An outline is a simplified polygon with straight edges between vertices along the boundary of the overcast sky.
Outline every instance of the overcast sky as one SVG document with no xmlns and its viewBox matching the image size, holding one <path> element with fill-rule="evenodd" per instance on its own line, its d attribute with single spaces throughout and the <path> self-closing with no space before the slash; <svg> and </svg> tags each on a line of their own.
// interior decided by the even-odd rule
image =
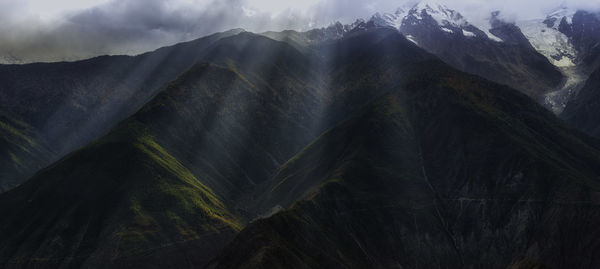
<svg viewBox="0 0 600 269">
<path fill-rule="evenodd" d="M 358 18 L 367 18 L 376 12 L 393 12 L 396 8 L 412 3 L 416 0 L 295 0 L 291 1 L 277 0 L 52 0 L 0 0 L 0 62 L 14 58 L 30 62 L 80 59 L 105 54 L 136 54 L 163 46 L 197 38 L 212 33 L 240 27 L 253 32 L 289 29 L 303 30 L 325 26 L 337 20 L 347 24 Z M 440 0 L 439 2 L 459 11 L 468 18 L 480 18 L 495 10 L 501 10 L 506 17 L 516 20 L 541 17 L 562 4 L 573 8 L 600 9 L 600 0 Z"/>
</svg>

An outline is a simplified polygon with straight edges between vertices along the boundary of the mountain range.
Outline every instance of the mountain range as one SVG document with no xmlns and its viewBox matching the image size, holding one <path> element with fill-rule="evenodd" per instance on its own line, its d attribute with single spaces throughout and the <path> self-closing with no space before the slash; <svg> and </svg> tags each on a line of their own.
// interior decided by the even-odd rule
<svg viewBox="0 0 600 269">
<path fill-rule="evenodd" d="M 600 32 L 600 21 L 598 12 L 573 9 L 563 5 L 558 7 L 542 18 L 514 21 L 507 20 L 498 12 L 492 12 L 485 21 L 480 19 L 471 21 L 459 12 L 437 2 L 428 0 L 399 8 L 393 13 L 376 13 L 368 19 L 359 19 L 354 23 L 345 25 L 338 22 L 324 28 L 301 32 L 291 31 L 262 33 L 268 37 L 295 45 L 299 49 L 315 43 L 324 42 L 338 39 L 349 33 L 374 28 L 389 28 L 396 29 L 414 43 L 460 70 L 483 77 L 498 83 L 507 85 L 528 95 L 559 116 L 570 105 L 569 111 L 583 108 L 576 108 L 575 100 L 591 74 L 600 67 Z M 584 130 L 589 133 L 591 129 L 598 127 L 598 120 Z M 594 99 L 580 98 L 594 103 Z"/>
<path fill-rule="evenodd" d="M 599 16 L 594 13 L 560 8 L 543 19 L 510 23 L 495 11 L 486 23 L 476 23 L 444 5 L 425 2 L 347 25 L 339 23 L 305 32 L 292 31 L 252 33 L 236 29 L 135 56 L 104 56 L 77 62 L 0 65 L 0 155 L 2 159 L 0 209 L 0 268 L 510 268 L 600 268 L 598 191 L 600 187 L 600 118 L 595 113 L 600 104 Z"/>
<path fill-rule="evenodd" d="M 21 183 L 41 168 L 47 166 L 61 157 L 105 134 L 108 130 L 138 109 L 170 81 L 199 61 L 204 49 L 220 38 L 240 33 L 238 29 L 163 48 L 134 57 L 128 56 L 104 56 L 78 62 L 40 63 L 20 65 L 0 65 L 0 103 L 2 118 L 0 126 L 6 134 L 1 137 L 3 167 L 0 183 L 0 191 L 9 189 Z"/>
</svg>

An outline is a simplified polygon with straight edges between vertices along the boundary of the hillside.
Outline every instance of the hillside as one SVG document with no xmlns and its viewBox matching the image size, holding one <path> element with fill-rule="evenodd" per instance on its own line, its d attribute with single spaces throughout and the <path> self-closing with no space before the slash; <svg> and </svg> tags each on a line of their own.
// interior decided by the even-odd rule
<svg viewBox="0 0 600 269">
<path fill-rule="evenodd" d="M 367 102 L 365 90 L 377 91 L 381 83 L 394 82 L 395 76 L 381 80 L 373 76 L 381 70 L 374 69 L 387 52 L 403 52 L 388 60 L 398 65 L 431 56 L 417 48 L 396 33 L 389 31 L 376 31 L 350 39 L 328 65 L 319 61 L 319 57 L 302 54 L 288 44 L 248 33 L 221 39 L 207 51 L 212 63 L 198 64 L 170 84 L 140 110 L 101 139 L 69 155 L 50 167 L 40 172 L 25 184 L 0 196 L 0 214 L 7 217 L 0 222 L 0 236 L 8 239 L 0 244 L 0 263 L 15 266 L 53 266 L 59 264 L 70 267 L 91 266 L 107 263 L 114 267 L 147 266 L 179 266 L 187 262 L 200 266 L 233 237 L 234 232 L 265 209 L 252 211 L 247 208 L 247 195 L 332 123 L 338 122 Z M 338 62 L 349 54 L 375 45 L 385 50 L 372 50 L 353 59 L 353 64 Z M 322 74 L 342 72 L 334 81 Z M 190 254 L 197 248 L 205 250 L 201 256 Z M 372 71 L 361 77 L 352 72 Z M 314 66 L 331 66 L 332 69 L 322 70 Z M 174 252 L 179 253 L 171 258 L 163 258 Z M 369 63 L 356 69 L 360 62 Z M 398 44 L 410 45 L 402 49 Z M 370 57 L 377 61 L 366 61 Z"/>
<path fill-rule="evenodd" d="M 0 177 L 0 190 L 9 189 L 21 183 L 40 169 L 50 164 L 63 156 L 105 134 L 119 122 L 131 115 L 160 90 L 165 84 L 174 79 L 200 60 L 208 48 L 217 40 L 240 32 L 240 30 L 233 30 L 228 32 L 216 34 L 189 42 L 175 45 L 137 56 L 104 56 L 77 62 L 41 63 L 18 65 L 0 65 L 0 113 L 27 126 L 27 132 L 35 134 L 34 140 L 41 145 L 45 145 L 44 153 L 28 159 L 18 168 L 6 167 Z M 0 150 L 2 155 L 16 154 L 10 147 L 1 145 Z"/>
<path fill-rule="evenodd" d="M 568 104 L 565 110 L 561 116 L 563 118 L 569 123 L 575 127 L 580 129 L 596 137 L 600 137 L 600 119 L 597 112 L 600 107 L 600 67 L 596 71 L 591 74 L 581 90 L 579 92 Z"/>
<path fill-rule="evenodd" d="M 0 260 L 0 267 L 98 267 L 127 268 L 202 267 L 208 264 L 210 268 L 347 268 L 480 267 L 503 268 L 519 264 L 542 264 L 562 268 L 583 268 L 596 265 L 595 241 L 593 224 L 598 215 L 594 193 L 600 186 L 600 142 L 568 127 L 522 93 L 451 68 L 392 29 L 366 29 L 307 50 L 247 32 L 221 38 L 205 48 L 199 62 L 165 86 L 138 110 L 101 138 L 73 152 L 37 174 L 24 184 L 0 196 Z"/>
<path fill-rule="evenodd" d="M 266 204 L 285 211 L 249 224 L 207 268 L 546 268 L 593 268 L 600 264 L 594 246 L 600 242 L 587 234 L 597 232 L 594 227 L 599 215 L 594 194 L 599 188 L 599 142 L 566 127 L 534 102 L 510 89 L 457 72 L 437 63 L 419 65 L 422 75 L 407 83 L 392 88 L 353 117 L 326 132 L 278 170 L 265 189 Z"/>
<path fill-rule="evenodd" d="M 221 41 L 210 49 L 213 61 L 229 64 L 225 66 L 208 63 L 198 64 L 170 84 L 148 104 L 101 139 L 67 156 L 14 190 L 0 196 L 0 213 L 5 217 L 0 224 L 0 237 L 5 238 L 0 244 L 0 264 L 15 266 L 68 267 L 96 267 L 107 263 L 114 267 L 148 266 L 169 267 L 190 264 L 202 265 L 244 225 L 247 216 L 235 209 L 235 198 L 244 190 L 252 186 L 313 138 L 301 119 L 310 115 L 319 84 L 313 80 L 301 81 L 309 75 L 303 56 L 288 45 L 250 34 L 243 34 Z M 272 55 L 264 55 L 263 62 L 245 59 L 268 46 Z M 288 126 L 281 130 L 275 126 Z"/>
</svg>

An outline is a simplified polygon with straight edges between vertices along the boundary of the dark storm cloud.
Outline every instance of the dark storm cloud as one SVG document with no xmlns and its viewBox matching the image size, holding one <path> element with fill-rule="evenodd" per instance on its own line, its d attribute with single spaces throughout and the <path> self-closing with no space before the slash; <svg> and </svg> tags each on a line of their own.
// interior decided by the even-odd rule
<svg viewBox="0 0 600 269">
<path fill-rule="evenodd" d="M 35 18 L 25 18 L 18 22 L 12 21 L 9 27 L 0 28 L 0 34 L 5 42 L 0 43 L 0 55 L 6 60 L 17 58 L 27 61 L 46 61 L 79 59 L 104 54 L 135 54 L 167 45 L 195 38 L 212 33 L 241 27 L 250 31 L 262 31 L 268 29 L 299 29 L 308 27 L 308 22 L 305 18 L 290 11 L 275 15 L 258 10 L 245 10 L 246 3 L 242 0 L 220 0 L 198 1 L 163 0 L 121 0 L 109 2 L 92 8 L 66 14 L 49 22 L 45 22 Z M 8 5 L 0 10 L 4 11 L 17 9 Z"/>
<path fill-rule="evenodd" d="M 238 1 L 234 0 L 216 1 L 209 4 L 214 9 L 198 8 L 191 6 L 176 6 L 169 4 L 176 1 L 146 0 L 130 0 L 114 2 L 98 7 L 93 8 L 83 11 L 68 18 L 69 22 L 90 29 L 94 29 L 105 33 L 114 31 L 119 35 L 125 34 L 144 35 L 155 32 L 184 33 L 207 30 L 211 28 L 218 28 L 224 21 L 217 18 L 227 19 L 228 13 L 238 13 L 241 11 L 231 10 L 224 12 L 223 7 L 225 5 L 235 6 Z"/>
<path fill-rule="evenodd" d="M 373 1 L 355 0 L 313 0 L 310 7 L 306 6 L 298 9 L 298 2 L 294 2 L 289 9 L 269 10 L 270 6 L 282 6 L 284 2 L 268 0 L 112 0 L 90 8 L 62 13 L 50 19 L 42 19 L 33 15 L 23 15 L 37 0 L 31 0 L 29 7 L 21 1 L 0 0 L 0 61 L 10 61 L 14 59 L 21 59 L 25 61 L 47 61 L 80 59 L 103 54 L 136 54 L 163 46 L 234 28 L 243 28 L 249 31 L 258 32 L 269 30 L 298 29 L 303 30 L 311 27 L 324 26 L 337 20 L 347 23 L 359 18 L 365 18 L 377 11 L 390 12 L 412 0 L 377 0 Z M 447 0 L 442 2 L 451 7 L 473 16 L 487 15 L 492 10 L 500 9 L 513 18 L 532 17 L 539 16 L 550 9 L 563 4 L 565 1 L 543 0 L 524 1 L 520 0 L 488 1 L 480 0 Z M 593 8 L 599 6 L 588 1 L 573 0 L 566 3 L 572 7 Z"/>
</svg>

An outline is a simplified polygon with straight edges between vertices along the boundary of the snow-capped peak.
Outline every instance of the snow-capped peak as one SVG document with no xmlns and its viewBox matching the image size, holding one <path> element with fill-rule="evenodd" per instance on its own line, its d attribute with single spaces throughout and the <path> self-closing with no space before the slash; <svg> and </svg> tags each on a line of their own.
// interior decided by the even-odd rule
<svg viewBox="0 0 600 269">
<path fill-rule="evenodd" d="M 374 25 L 380 27 L 391 27 L 399 30 L 402 32 L 404 27 L 419 25 L 423 23 L 436 23 L 440 30 L 452 34 L 457 33 L 469 38 L 487 38 L 492 41 L 503 42 L 503 40 L 490 32 L 492 27 L 489 20 L 482 22 L 477 22 L 473 23 L 467 20 L 462 14 L 455 10 L 451 9 L 446 5 L 430 0 L 425 0 L 412 5 L 408 5 L 400 7 L 393 13 L 377 13 L 372 16 L 369 21 Z"/>
<path fill-rule="evenodd" d="M 449 8 L 445 5 L 432 1 L 421 1 L 414 6 L 408 13 L 409 16 L 413 16 L 418 19 L 421 19 L 421 16 L 425 13 L 432 17 L 440 26 L 451 25 L 459 27 L 468 24 L 465 18 L 458 12 Z"/>
<path fill-rule="evenodd" d="M 427 15 L 434 19 L 441 28 L 441 30 L 448 32 L 453 32 L 452 28 L 460 28 L 462 31 L 464 36 L 469 37 L 476 37 L 480 35 L 475 33 L 479 29 L 489 39 L 498 42 L 502 42 L 504 41 L 490 32 L 491 24 L 487 21 L 480 23 L 474 23 L 467 20 L 462 14 L 455 10 L 451 9 L 446 5 L 433 1 L 426 0 L 428 1 L 422 1 L 413 6 L 406 17 L 412 17 L 411 23 L 415 23 L 415 21 L 422 20 L 422 16 Z"/>
<path fill-rule="evenodd" d="M 445 5 L 441 3 L 435 1 L 429 0 L 422 0 L 415 4 L 412 8 L 420 11 L 423 10 L 431 11 L 440 10 L 449 10 L 449 8 Z"/>
<path fill-rule="evenodd" d="M 382 27 L 392 27 L 398 30 L 401 26 L 403 21 L 410 11 L 412 6 L 404 6 L 396 9 L 395 13 L 386 13 L 382 14 L 378 12 L 372 16 L 370 20 L 377 26 Z"/>
</svg>

